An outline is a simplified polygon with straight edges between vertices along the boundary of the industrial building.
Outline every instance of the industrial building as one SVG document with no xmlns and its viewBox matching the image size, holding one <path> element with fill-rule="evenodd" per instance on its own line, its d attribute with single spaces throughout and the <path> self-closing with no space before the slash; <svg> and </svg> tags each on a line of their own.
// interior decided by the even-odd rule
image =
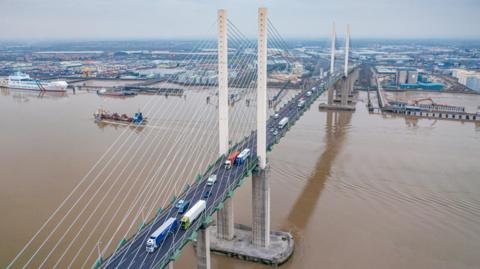
<svg viewBox="0 0 480 269">
<path fill-rule="evenodd" d="M 436 90 L 441 90 L 444 88 L 444 84 L 430 81 L 428 77 L 424 71 L 415 69 L 405 68 L 396 68 L 381 66 L 376 67 L 378 74 L 382 75 L 386 79 L 382 79 L 385 83 L 384 87 L 390 88 L 403 89 L 413 89 Z"/>
<path fill-rule="evenodd" d="M 452 76 L 458 79 L 458 82 L 463 85 L 475 91 L 480 92 L 480 72 L 476 71 L 472 71 L 463 69 L 452 69 Z"/>
</svg>

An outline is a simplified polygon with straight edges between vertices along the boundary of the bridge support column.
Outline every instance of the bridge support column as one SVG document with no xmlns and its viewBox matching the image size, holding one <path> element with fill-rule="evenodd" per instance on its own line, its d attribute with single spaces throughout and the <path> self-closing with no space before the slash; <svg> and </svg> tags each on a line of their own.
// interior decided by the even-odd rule
<svg viewBox="0 0 480 269">
<path fill-rule="evenodd" d="M 270 189 L 269 180 L 266 174 L 266 169 L 262 169 L 252 175 L 252 222 L 253 220 L 252 229 L 252 241 L 253 245 L 257 247 L 268 248 L 270 244 Z"/>
<path fill-rule="evenodd" d="M 349 90 L 350 80 L 347 76 L 342 82 L 341 97 L 341 104 L 342 106 L 346 106 L 348 104 L 349 94 Z"/>
<path fill-rule="evenodd" d="M 233 200 L 230 198 L 224 202 L 224 206 L 217 214 L 217 238 L 223 240 L 232 240 L 234 236 L 234 219 Z"/>
<path fill-rule="evenodd" d="M 197 268 L 200 269 L 210 269 L 211 267 L 210 246 L 210 234 L 208 228 L 203 228 L 198 231 L 197 244 L 196 243 L 197 260 Z"/>
<path fill-rule="evenodd" d="M 327 97 L 328 99 L 328 105 L 333 105 L 334 93 L 335 89 L 335 85 L 331 85 L 328 89 Z"/>
</svg>

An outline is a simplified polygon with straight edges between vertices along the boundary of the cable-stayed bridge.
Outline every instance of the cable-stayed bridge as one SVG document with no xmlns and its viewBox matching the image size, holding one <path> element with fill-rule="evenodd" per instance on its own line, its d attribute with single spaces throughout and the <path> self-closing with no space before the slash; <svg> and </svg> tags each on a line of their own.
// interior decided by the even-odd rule
<svg viewBox="0 0 480 269">
<path fill-rule="evenodd" d="M 147 104 L 148 115 L 167 123 L 165 129 L 176 129 L 169 136 L 151 132 L 132 138 L 124 131 L 72 192 L 6 268 L 160 268 L 171 267 L 187 243 L 196 240 L 198 268 L 210 268 L 210 232 L 213 216 L 218 217 L 215 224 L 217 239 L 234 246 L 237 231 L 234 225 L 232 196 L 247 178 L 252 177 L 252 225 L 248 248 L 235 250 L 227 247 L 224 252 L 238 251 L 238 256 L 276 265 L 288 259 L 293 250 L 293 240 L 290 235 L 290 244 L 278 247 L 273 243 L 276 239 L 270 230 L 270 189 L 267 174 L 267 153 L 287 132 L 320 95 L 329 90 L 329 106 L 333 89 L 343 89 L 336 94 L 342 101 L 339 106 L 347 104 L 356 78 L 356 67 L 348 67 L 348 37 L 344 69 L 336 72 L 333 52 L 329 75 L 309 80 L 311 86 L 288 95 L 284 93 L 285 86 L 275 90 L 267 88 L 269 46 L 285 63 L 287 72 L 294 73 L 300 62 L 292 53 L 274 25 L 267 17 L 267 9 L 259 8 L 259 30 L 257 43 L 250 41 L 228 18 L 225 10 L 218 10 L 217 42 L 204 41 L 195 48 L 183 66 L 185 70 L 185 78 L 174 77 L 170 83 L 180 82 L 184 85 L 203 89 L 199 96 L 216 106 L 189 106 L 179 109 L 174 105 L 182 102 L 181 98 L 165 105 L 166 116 L 157 118 L 156 104 Z M 188 201 L 191 209 L 197 201 L 205 200 L 205 207 L 189 227 L 180 227 L 184 212 L 179 214 L 176 204 L 180 200 Z M 176 218 L 177 227 L 168 233 L 153 253 L 146 253 L 146 243 L 151 234 L 171 218 Z M 249 157 L 228 169 L 224 164 L 231 152 L 250 150 Z M 125 153 L 115 160 L 108 155 L 118 147 L 126 147 Z M 247 109 L 233 104 L 232 92 L 238 96 L 234 103 L 245 101 Z M 192 181 L 179 181 L 177 175 L 190 177 L 197 173 Z M 216 174 L 216 184 L 207 185 L 207 179 Z M 155 155 L 157 147 L 164 147 L 162 156 Z M 288 75 L 285 84 L 292 83 L 293 79 Z M 177 126 L 179 119 L 183 119 L 184 125 Z M 188 154 L 178 155 L 183 148 Z M 209 73 L 214 73 L 214 79 L 208 78 Z M 274 108 L 273 103 L 280 105 L 279 109 Z M 295 79 L 302 80 L 300 73 Z M 332 52 L 336 49 L 332 41 Z M 151 169 L 143 164 L 150 163 Z M 254 251 L 259 257 L 252 257 Z"/>
</svg>

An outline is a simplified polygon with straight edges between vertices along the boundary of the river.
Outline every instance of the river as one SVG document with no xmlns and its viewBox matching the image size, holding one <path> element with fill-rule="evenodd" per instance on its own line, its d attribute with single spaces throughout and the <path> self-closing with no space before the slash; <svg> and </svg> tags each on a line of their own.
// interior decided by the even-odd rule
<svg viewBox="0 0 480 269">
<path fill-rule="evenodd" d="M 318 111 L 318 100 L 269 154 L 269 176 L 271 180 L 271 229 L 290 231 L 295 239 L 295 254 L 282 268 L 480 268 L 480 228 L 480 125 L 469 122 L 407 118 L 396 115 L 369 114 L 365 107 L 366 94 L 361 93 L 356 112 L 330 112 Z M 131 143 L 156 133 L 178 136 L 188 114 L 184 118 L 167 108 L 170 103 L 188 107 L 202 106 L 204 115 L 215 113 L 215 105 L 205 103 L 207 92 L 187 92 L 188 97 L 140 96 L 124 99 L 99 97 L 95 94 L 81 91 L 76 94 L 38 96 L 38 94 L 3 90 L 0 99 L 1 124 L 0 143 L 0 237 L 0 267 L 6 266 L 122 132 L 130 135 Z M 162 116 L 149 115 L 153 126 L 141 129 L 93 123 L 92 114 L 100 105 L 117 112 L 134 113 L 150 99 L 155 97 L 156 107 L 165 107 Z M 248 180 L 234 195 L 235 221 L 249 225 L 251 218 L 251 184 Z M 211 268 L 271 268 L 265 266 L 214 255 Z M 88 251 L 82 251 L 72 267 L 79 268 L 96 244 L 95 239 L 98 234 L 92 221 L 81 236 L 87 243 Z M 215 157 L 217 147 L 205 145 L 199 152 L 207 152 L 204 161 L 194 164 L 199 168 L 179 173 L 185 177 L 192 178 Z M 462 96 L 441 93 L 442 102 L 473 106 L 480 103 L 479 95 Z M 187 244 L 174 268 L 196 268 L 193 247 Z M 215 141 L 216 129 L 206 120 L 196 130 L 205 129 L 205 137 Z M 75 243 L 60 266 L 65 268 L 81 243 Z M 61 243 L 53 257 L 58 257 L 68 245 L 67 241 Z M 171 144 L 165 143 L 153 152 L 165 154 Z M 29 249 L 19 264 L 26 262 L 33 250 Z M 132 168 L 132 164 L 119 160 L 120 167 Z M 55 264 L 56 258 L 46 262 L 47 269 Z M 95 231 L 91 240 L 85 240 L 90 231 Z M 107 198 L 119 200 L 113 191 Z M 95 257 L 96 251 L 89 259 L 87 269 Z M 49 252 L 42 250 L 38 255 L 42 258 Z M 31 268 L 37 267 L 41 260 L 31 263 Z M 53 239 L 46 245 L 51 249 L 55 243 Z M 141 174 L 140 184 L 149 176 Z M 122 213 L 129 209 L 126 205 L 120 207 Z M 142 145 L 140 149 L 148 149 L 154 146 Z M 76 233 L 71 233 L 66 239 L 72 239 Z M 115 224 L 120 222 L 120 218 L 113 218 Z M 76 197 L 82 204 L 87 200 Z M 149 213 L 141 211 L 148 220 Z M 239 131 L 237 138 L 246 135 Z M 65 231 L 67 226 L 62 225 L 59 229 Z M 166 200 L 171 193 L 161 196 Z M 94 218 L 100 218 L 101 213 L 96 213 Z M 246 123 L 255 126 L 251 119 Z M 51 224 L 46 231 L 54 229 Z M 41 233 L 40 239 L 48 234 Z M 119 177 L 126 182 L 130 179 Z M 111 235 L 113 228 L 106 232 Z M 102 238 L 103 247 L 107 242 Z"/>
</svg>

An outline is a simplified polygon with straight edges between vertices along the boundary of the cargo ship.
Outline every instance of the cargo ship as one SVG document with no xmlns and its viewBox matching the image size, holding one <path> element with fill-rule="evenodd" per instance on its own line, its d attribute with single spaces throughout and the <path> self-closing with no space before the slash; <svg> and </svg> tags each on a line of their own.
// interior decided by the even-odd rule
<svg viewBox="0 0 480 269">
<path fill-rule="evenodd" d="M 137 95 L 137 93 L 128 91 L 122 91 L 108 90 L 104 88 L 97 90 L 97 94 L 103 96 L 118 97 L 122 97 L 133 96 Z"/>
<path fill-rule="evenodd" d="M 60 92 L 65 92 L 68 85 L 67 81 L 44 81 L 32 79 L 29 75 L 21 72 L 17 72 L 9 76 L 7 82 L 6 80 L 6 85 L 8 88 L 25 90 L 40 91 L 47 92 L 45 91 Z"/>
<path fill-rule="evenodd" d="M 125 114 L 113 113 L 111 113 L 104 109 L 100 108 L 94 113 L 94 117 L 96 121 L 110 123 L 120 123 L 141 125 L 146 124 L 147 117 L 143 117 L 143 116 L 142 112 L 136 112 L 133 117 L 131 117 Z"/>
</svg>

